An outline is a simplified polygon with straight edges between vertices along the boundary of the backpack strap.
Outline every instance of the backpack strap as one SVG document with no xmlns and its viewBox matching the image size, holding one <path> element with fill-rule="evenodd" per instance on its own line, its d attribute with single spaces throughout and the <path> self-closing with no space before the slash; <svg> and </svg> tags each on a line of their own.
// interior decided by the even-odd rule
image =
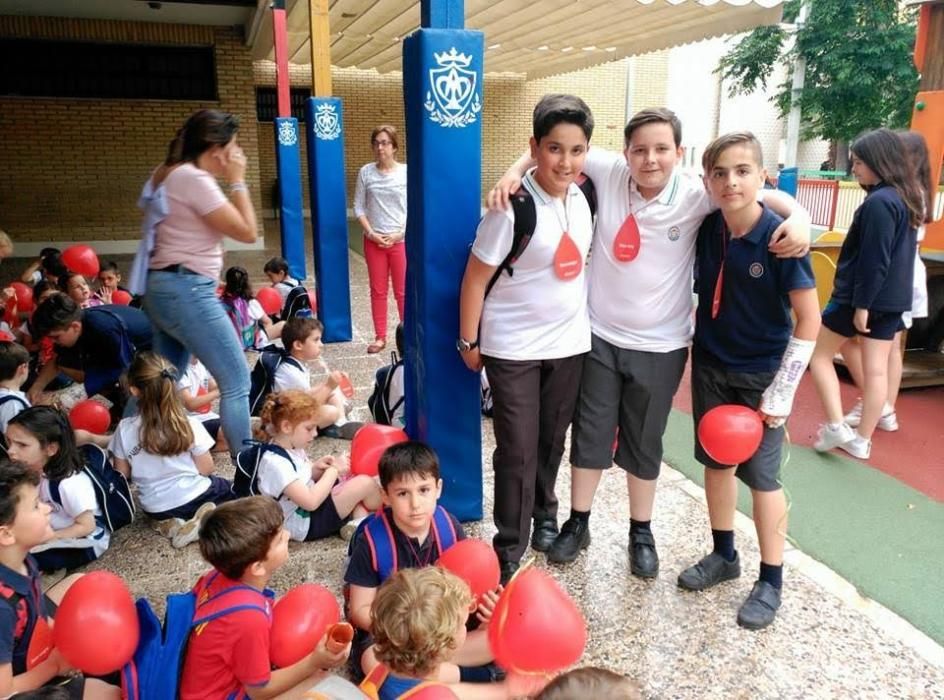
<svg viewBox="0 0 944 700">
<path fill-rule="evenodd" d="M 28 616 L 21 615 L 20 602 L 24 597 L 5 583 L 0 582 L 0 599 L 10 606 L 15 616 L 14 639 L 14 647 L 21 639 L 26 630 L 28 623 Z"/>
<path fill-rule="evenodd" d="M 379 692 L 381 687 L 389 674 L 389 671 L 383 663 L 378 663 L 370 671 L 358 687 L 363 692 L 370 698 L 375 699 L 379 699 Z"/>
<path fill-rule="evenodd" d="M 62 505 L 60 490 L 58 480 L 47 480 L 51 499 L 58 505 L 61 507 Z"/>
<path fill-rule="evenodd" d="M 250 586 L 243 584 L 226 588 L 201 601 L 200 597 L 206 593 L 213 581 L 217 578 L 218 572 L 214 571 L 210 574 L 199 588 L 195 592 L 198 601 L 190 628 L 195 629 L 223 616 L 242 610 L 257 610 L 269 618 L 270 612 L 265 600 L 265 594 Z M 227 606 L 216 605 L 221 599 L 232 597 L 233 593 L 238 594 L 238 600 Z M 263 599 L 260 604 L 259 597 Z"/>
<path fill-rule="evenodd" d="M 595 187 L 593 181 L 588 177 L 582 174 L 581 175 L 577 184 L 579 188 L 583 193 L 588 203 L 591 215 L 591 217 L 595 216 L 597 208 L 597 201 Z"/>
<path fill-rule="evenodd" d="M 436 681 L 422 681 L 411 689 L 405 692 L 399 696 L 399 700 L 404 700 L 408 698 L 415 700 L 423 700 L 427 698 L 430 700 L 441 700 L 445 697 L 443 693 L 445 688 L 451 693 L 449 697 L 457 698 L 447 687 L 446 684 Z"/>
<path fill-rule="evenodd" d="M 432 527 L 439 556 L 457 542 L 457 534 L 453 523 L 446 510 L 441 506 L 437 504 L 432 521 Z"/>
<path fill-rule="evenodd" d="M 512 266 L 526 249 L 534 233 L 536 225 L 536 208 L 533 197 L 525 188 L 521 187 L 516 194 L 511 197 L 511 203 L 514 215 L 513 236 L 511 249 L 504 259 L 496 269 L 486 287 L 484 297 L 487 297 L 493 287 L 497 282 L 504 270 L 510 276 L 514 275 Z"/>
<path fill-rule="evenodd" d="M 393 530 L 385 513 L 382 509 L 367 518 L 364 530 L 365 537 L 371 552 L 372 565 L 382 582 L 398 570 L 398 559 L 396 545 Z"/>
</svg>

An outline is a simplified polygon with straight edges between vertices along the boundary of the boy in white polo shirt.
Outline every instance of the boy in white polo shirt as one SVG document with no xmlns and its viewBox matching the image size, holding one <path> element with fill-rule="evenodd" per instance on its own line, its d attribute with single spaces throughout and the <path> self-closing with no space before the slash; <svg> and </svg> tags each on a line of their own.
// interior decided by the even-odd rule
<svg viewBox="0 0 944 700">
<path fill-rule="evenodd" d="M 580 174 L 593 128 L 592 114 L 585 103 L 575 96 L 554 94 L 543 97 L 534 108 L 531 152 L 537 167 L 524 174 L 524 187 L 533 204 L 524 203 L 516 208 L 532 207 L 534 228 L 526 248 L 513 250 L 516 234 L 515 210 L 489 211 L 480 223 L 462 284 L 460 300 L 460 336 L 458 348 L 466 365 L 475 372 L 486 366 L 492 391 L 496 448 L 493 458 L 495 477 L 494 519 L 498 531 L 492 542 L 501 563 L 502 583 L 507 582 L 518 568 L 534 518 L 533 548 L 545 552 L 557 535 L 557 500 L 554 490 L 566 432 L 573 415 L 585 354 L 591 349 L 585 264 L 592 237 L 592 216 L 588 201 L 574 181 Z M 518 237 L 523 235 L 518 221 Z"/>
<path fill-rule="evenodd" d="M 680 119 L 668 109 L 655 108 L 639 111 L 624 128 L 624 157 L 597 149 L 589 151 L 583 169 L 594 182 L 599 207 L 588 277 L 592 347 L 585 364 L 572 433 L 571 463 L 572 467 L 571 515 L 547 553 L 550 562 L 571 562 L 590 543 L 589 520 L 591 505 L 603 470 L 615 463 L 626 471 L 630 505 L 629 555 L 632 574 L 650 579 L 658 575 L 659 561 L 650 524 L 662 454 L 662 438 L 672 401 L 683 374 L 692 335 L 692 276 L 697 232 L 703 218 L 715 208 L 701 180 L 674 170 L 682 156 Z M 778 214 L 790 217 L 772 234 L 770 250 L 781 257 L 803 255 L 809 247 L 809 217 L 787 194 L 766 190 L 765 202 Z M 489 206 L 499 207 L 516 188 L 530 158 L 524 154 L 508 171 L 489 196 Z M 619 435 L 615 457 L 610 449 L 618 427 Z"/>
</svg>

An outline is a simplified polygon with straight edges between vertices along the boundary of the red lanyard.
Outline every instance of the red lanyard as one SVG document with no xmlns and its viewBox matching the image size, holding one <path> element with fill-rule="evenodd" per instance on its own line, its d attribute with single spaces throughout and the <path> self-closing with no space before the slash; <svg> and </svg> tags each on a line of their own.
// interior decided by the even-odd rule
<svg viewBox="0 0 944 700">
<path fill-rule="evenodd" d="M 420 557 L 419 552 L 413 545 L 411 537 L 403 533 L 408 546 L 418 568 L 424 567 L 430 564 L 433 552 L 436 547 L 435 536 L 432 526 L 426 538 L 433 538 L 428 549 L 425 559 L 421 560 Z M 422 550 L 422 544 L 419 549 Z"/>
<path fill-rule="evenodd" d="M 729 234 L 726 226 L 723 222 L 721 226 L 722 244 L 722 252 L 721 265 L 714 289 L 711 311 L 711 318 L 714 319 L 719 315 L 722 294 L 724 270 L 726 255 L 726 247 Z"/>
</svg>

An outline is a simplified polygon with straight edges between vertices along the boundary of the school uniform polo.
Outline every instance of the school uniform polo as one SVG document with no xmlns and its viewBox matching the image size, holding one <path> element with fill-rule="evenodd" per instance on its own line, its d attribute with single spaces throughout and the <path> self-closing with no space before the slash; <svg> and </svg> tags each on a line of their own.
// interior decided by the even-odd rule
<svg viewBox="0 0 944 700">
<path fill-rule="evenodd" d="M 695 282 L 699 300 L 696 315 L 695 346 L 697 350 L 705 352 L 729 370 L 744 372 L 775 372 L 778 368 L 793 329 L 789 293 L 794 290 L 816 288 L 809 257 L 780 259 L 768 250 L 770 238 L 783 219 L 764 206 L 762 215 L 754 227 L 745 236 L 733 238 L 727 228 L 720 211 L 708 216 L 701 227 L 697 243 Z M 718 275 L 724 266 L 720 305 L 717 317 L 711 318 L 712 306 Z"/>
<path fill-rule="evenodd" d="M 25 561 L 27 573 L 23 574 L 0 564 L 0 584 L 5 594 L 16 593 L 20 598 L 16 609 L 4 600 L 0 602 L 0 665 L 11 663 L 14 676 L 26 672 L 26 660 L 30 641 L 39 617 L 51 618 L 51 614 L 47 607 L 47 599 L 41 589 L 41 575 L 33 558 L 28 556 Z"/>
</svg>

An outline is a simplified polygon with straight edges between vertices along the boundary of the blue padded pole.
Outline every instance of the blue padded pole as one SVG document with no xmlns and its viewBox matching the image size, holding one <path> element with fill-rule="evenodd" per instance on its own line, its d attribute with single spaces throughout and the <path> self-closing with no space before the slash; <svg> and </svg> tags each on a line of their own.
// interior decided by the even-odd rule
<svg viewBox="0 0 944 700">
<path fill-rule="evenodd" d="M 351 315 L 345 180 L 343 125 L 341 99 L 334 97 L 311 97 L 306 104 L 306 129 L 308 148 L 308 164 L 318 316 L 324 326 L 323 338 L 325 342 L 347 342 L 353 339 Z"/>
<path fill-rule="evenodd" d="M 405 332 L 407 433 L 430 444 L 439 455 L 444 480 L 443 505 L 461 520 L 481 519 L 483 503 L 482 490 L 480 378 L 464 366 L 455 348 L 458 332 L 459 288 L 480 213 L 483 34 L 472 30 L 421 28 L 404 41 L 404 86 L 408 155 L 407 292 Z M 457 0 L 424 0 L 424 5 L 455 5 Z M 424 12 L 425 18 L 438 14 Z"/>
<path fill-rule="evenodd" d="M 274 123 L 276 138 L 276 160 L 280 194 L 280 226 L 282 255 L 288 261 L 290 276 L 303 281 L 306 277 L 304 240 L 303 200 L 300 172 L 300 155 L 298 123 L 296 118 L 275 118 Z"/>
</svg>

